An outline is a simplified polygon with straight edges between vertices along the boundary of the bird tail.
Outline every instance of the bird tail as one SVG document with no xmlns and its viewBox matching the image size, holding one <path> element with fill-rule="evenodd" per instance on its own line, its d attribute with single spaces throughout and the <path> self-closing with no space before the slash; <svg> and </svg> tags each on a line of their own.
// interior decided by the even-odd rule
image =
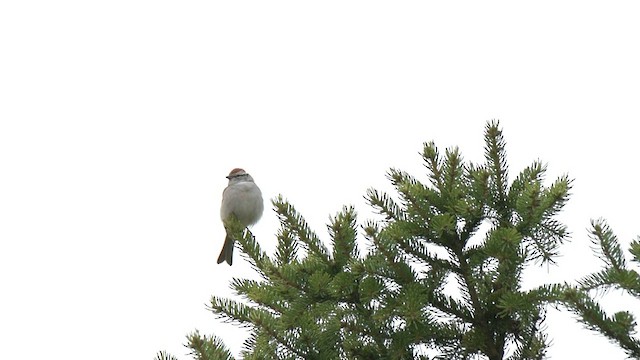
<svg viewBox="0 0 640 360">
<path fill-rule="evenodd" d="M 221 262 L 226 261 L 230 267 L 232 265 L 232 261 L 234 245 L 234 240 L 227 234 L 225 238 L 224 244 L 217 261 L 218 264 L 223 263 Z"/>
</svg>

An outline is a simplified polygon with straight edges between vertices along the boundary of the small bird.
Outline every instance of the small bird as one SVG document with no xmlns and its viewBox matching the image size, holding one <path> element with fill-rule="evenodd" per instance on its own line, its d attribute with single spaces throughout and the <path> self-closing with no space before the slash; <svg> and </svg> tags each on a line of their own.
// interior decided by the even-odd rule
<svg viewBox="0 0 640 360">
<path fill-rule="evenodd" d="M 253 178 L 244 170 L 240 168 L 236 168 L 231 171 L 227 177 L 229 180 L 228 186 L 224 189 L 220 215 L 224 224 L 233 213 L 244 227 L 255 224 L 262 216 L 264 206 L 261 192 L 259 188 L 255 183 Z M 231 267 L 235 239 L 234 241 L 225 226 L 227 232 L 223 247 L 217 261 L 218 265 L 225 260 Z"/>
</svg>

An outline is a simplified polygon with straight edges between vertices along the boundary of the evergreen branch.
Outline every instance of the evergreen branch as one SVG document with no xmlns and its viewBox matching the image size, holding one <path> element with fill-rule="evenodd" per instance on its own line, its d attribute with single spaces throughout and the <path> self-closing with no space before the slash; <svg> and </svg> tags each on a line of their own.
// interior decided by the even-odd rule
<svg viewBox="0 0 640 360">
<path fill-rule="evenodd" d="M 596 247 L 595 250 L 601 260 L 605 263 L 607 267 L 613 268 L 614 270 L 619 271 L 626 267 L 626 262 L 618 240 L 616 236 L 605 221 L 601 219 L 591 221 L 592 229 L 590 232 L 590 236 L 592 241 Z"/>
<path fill-rule="evenodd" d="M 438 150 L 433 141 L 424 144 L 422 155 L 425 165 L 430 172 L 429 176 L 436 188 L 441 189 L 443 180 L 443 174 L 441 168 L 441 161 Z"/>
<path fill-rule="evenodd" d="M 374 312 L 358 303 L 355 303 L 354 306 L 356 314 L 352 317 L 346 317 L 341 323 L 341 328 L 345 330 L 345 337 L 344 341 L 345 347 L 345 352 L 351 352 L 353 356 L 349 358 L 357 358 L 356 355 L 363 356 L 366 354 L 376 354 L 376 358 L 386 358 L 387 348 L 386 327 L 374 320 L 375 316 Z M 373 357 L 363 357 L 367 359 Z"/>
<path fill-rule="evenodd" d="M 428 228 L 424 224 L 419 221 L 398 221 L 388 225 L 384 234 L 389 240 L 385 243 L 389 251 L 398 254 L 402 251 L 411 256 L 425 263 L 434 267 L 442 267 L 454 271 L 459 271 L 458 267 L 450 261 L 439 258 L 434 254 L 429 251 L 429 245 L 443 245 L 439 239 L 443 238 L 443 234 L 447 232 L 455 233 L 455 228 L 454 219 L 447 214 L 434 216 Z M 374 245 L 384 245 L 379 242 Z M 429 228 L 433 228 L 430 232 Z"/>
<path fill-rule="evenodd" d="M 535 227 L 528 238 L 524 238 L 526 246 L 525 249 L 528 259 L 538 261 L 542 264 L 549 263 L 555 263 L 554 258 L 558 255 L 559 247 L 567 237 L 566 227 L 559 223 L 552 221 L 543 221 Z"/>
<path fill-rule="evenodd" d="M 418 283 L 410 283 L 402 286 L 398 294 L 392 299 L 395 305 L 395 314 L 400 316 L 405 321 L 407 326 L 414 325 L 423 322 L 429 322 L 428 316 L 422 311 L 427 305 L 427 301 L 429 298 L 425 288 Z"/>
<path fill-rule="evenodd" d="M 515 200 L 515 205 L 520 218 L 517 228 L 524 236 L 534 236 L 537 230 L 549 234 L 555 234 L 560 236 L 555 241 L 549 243 L 556 245 L 562 242 L 563 238 L 567 234 L 566 227 L 553 218 L 563 207 L 569 197 L 569 191 L 571 188 L 571 181 L 566 176 L 558 178 L 549 188 L 543 188 L 540 182 L 536 181 L 525 185 L 519 195 Z"/>
<path fill-rule="evenodd" d="M 279 287 L 279 294 L 288 300 L 293 300 L 305 293 L 306 291 L 304 284 L 304 278 L 300 276 L 304 268 L 302 264 L 298 263 L 294 263 L 269 269 L 269 279 L 273 284 L 275 286 Z"/>
<path fill-rule="evenodd" d="M 637 237 L 636 240 L 635 240 L 630 243 L 630 247 L 629 251 L 634 256 L 633 261 L 640 263 L 640 237 Z"/>
<path fill-rule="evenodd" d="M 408 182 L 398 186 L 398 190 L 404 199 L 405 205 L 404 209 L 405 213 L 404 219 L 395 222 L 398 223 L 405 222 L 411 224 L 416 231 L 418 235 L 430 235 L 423 230 L 430 228 L 429 226 L 435 217 L 449 211 L 448 206 L 453 207 L 447 204 L 442 195 L 436 190 L 429 188 L 418 182 Z"/>
<path fill-rule="evenodd" d="M 404 214 L 398 205 L 392 200 L 388 194 L 379 191 L 374 189 L 368 189 L 366 198 L 370 205 L 376 209 L 378 213 L 385 216 L 387 220 L 394 220 L 398 221 L 404 219 Z"/>
<path fill-rule="evenodd" d="M 632 295 L 636 297 L 640 297 L 640 275 L 634 270 L 626 270 L 628 269 L 617 270 L 613 268 L 609 268 L 597 273 L 591 274 L 578 281 L 582 289 L 586 291 L 596 289 L 610 287 L 616 288 L 628 291 Z"/>
<path fill-rule="evenodd" d="M 484 167 L 477 167 L 472 164 L 465 165 L 465 176 L 461 181 L 465 187 L 463 190 L 467 193 L 459 200 L 465 209 L 454 211 L 460 214 L 463 220 L 463 226 L 459 234 L 459 240 L 464 244 L 463 247 L 466 247 L 469 240 L 477 231 L 483 223 L 488 214 L 489 192 L 489 175 Z"/>
<path fill-rule="evenodd" d="M 342 212 L 335 216 L 328 227 L 329 233 L 333 242 L 333 257 L 335 264 L 338 268 L 342 268 L 351 260 L 358 256 L 358 249 L 355 241 L 356 239 L 356 218 L 355 209 L 352 207 L 345 207 Z"/>
<path fill-rule="evenodd" d="M 427 244 L 423 239 L 411 237 L 412 238 L 405 238 L 397 239 L 398 243 L 403 251 L 428 265 L 432 268 L 443 269 L 454 272 L 459 273 L 460 271 L 459 267 L 455 264 L 447 260 L 438 258 L 436 254 L 432 254 L 429 250 Z"/>
<path fill-rule="evenodd" d="M 490 174 L 485 166 L 477 166 L 472 164 L 468 164 L 466 173 L 467 179 L 466 181 L 469 185 L 469 199 L 482 209 L 489 203 L 490 197 Z"/>
<path fill-rule="evenodd" d="M 187 347 L 191 349 L 190 355 L 191 355 L 197 360 L 232 360 L 234 359 L 230 352 L 221 339 L 215 336 L 201 336 L 197 330 L 187 336 L 188 342 Z"/>
<path fill-rule="evenodd" d="M 231 322 L 235 323 L 240 326 L 246 327 L 251 325 L 251 313 L 256 310 L 246 305 L 233 300 L 221 298 L 216 296 L 211 296 L 210 305 L 206 308 L 219 317 Z"/>
<path fill-rule="evenodd" d="M 464 346 L 471 352 L 480 352 L 485 354 L 491 359 L 502 359 L 508 339 L 516 334 L 522 334 L 523 329 L 531 322 L 525 320 L 531 318 L 535 318 L 535 314 L 539 313 L 539 309 L 533 304 L 521 302 L 520 306 L 512 308 L 510 312 L 505 312 L 498 304 L 504 299 L 518 290 L 520 281 L 520 275 L 525 258 L 519 251 L 522 237 L 514 227 L 497 227 L 489 233 L 478 259 L 473 262 L 482 268 L 482 261 L 478 262 L 482 257 L 482 252 L 488 259 L 495 258 L 497 266 L 485 276 L 478 278 L 464 256 L 458 256 L 461 260 L 461 274 L 459 281 L 463 295 L 467 293 L 469 302 L 474 306 L 473 317 L 470 323 L 474 325 L 473 331 L 468 334 L 468 344 Z M 531 341 L 530 336 L 522 336 L 523 341 Z M 525 315 L 530 311 L 533 315 Z"/>
<path fill-rule="evenodd" d="M 532 260 L 541 260 L 541 263 L 553 262 L 560 244 L 564 242 L 568 234 L 566 226 L 562 224 L 553 218 L 562 208 L 568 199 L 571 182 L 566 176 L 558 178 L 551 187 L 544 189 L 540 182 L 536 181 L 522 185 L 518 196 L 514 199 L 517 212 L 521 218 L 517 225 L 518 231 L 526 237 L 526 248 Z"/>
<path fill-rule="evenodd" d="M 462 321 L 466 323 L 473 323 L 473 314 L 471 310 L 465 305 L 445 295 L 437 293 L 434 293 L 431 301 L 432 305 L 440 311 L 450 315 L 454 315 Z"/>
<path fill-rule="evenodd" d="M 276 327 L 276 320 L 269 313 L 262 311 L 256 311 L 252 313 L 252 322 L 254 327 L 267 334 L 290 352 L 295 354 L 300 357 L 306 359 L 309 354 L 297 348 L 292 340 L 284 336 Z"/>
<path fill-rule="evenodd" d="M 508 167 L 506 161 L 506 143 L 503 137 L 498 121 L 490 121 L 485 128 L 485 156 L 487 163 L 487 167 L 490 172 L 492 181 L 490 187 L 492 196 L 493 204 L 503 220 L 507 221 L 511 218 L 508 212 L 507 195 L 508 173 Z"/>
<path fill-rule="evenodd" d="M 578 281 L 583 290 L 589 290 L 603 288 L 617 288 L 625 290 L 634 296 L 640 297 L 640 275 L 634 270 L 630 270 L 626 268 L 627 264 L 622 249 L 616 236 L 606 222 L 603 219 L 591 220 L 592 229 L 590 232 L 590 237 L 594 245 L 594 251 L 597 255 L 605 264 L 605 269 L 597 273 L 592 274 Z M 632 242 L 630 250 L 635 258 L 634 247 L 638 247 L 637 243 Z"/>
<path fill-rule="evenodd" d="M 540 160 L 536 160 L 533 164 L 523 170 L 516 178 L 511 185 L 508 193 L 509 203 L 513 206 L 515 202 L 525 190 L 528 184 L 543 183 L 546 171 L 547 171 L 547 165 L 542 163 Z"/>
<path fill-rule="evenodd" d="M 232 287 L 239 295 L 243 295 L 257 304 L 270 308 L 276 313 L 281 314 L 287 310 L 285 303 L 280 295 L 272 285 L 265 283 L 258 283 L 257 281 L 246 279 L 242 279 L 234 278 L 232 281 Z"/>
<path fill-rule="evenodd" d="M 325 263 L 329 264 L 329 251 L 320 240 L 315 233 L 311 231 L 308 225 L 301 215 L 294 209 L 294 207 L 284 200 L 281 195 L 272 201 L 275 208 L 283 228 L 289 229 L 292 233 L 296 235 L 299 240 L 307 246 L 309 251 L 320 257 Z"/>
<path fill-rule="evenodd" d="M 553 218 L 564 206 L 569 198 L 569 192 L 572 186 L 572 181 L 566 176 L 562 176 L 555 181 L 549 188 L 543 190 L 541 199 L 540 208 L 541 214 L 539 217 L 538 224 L 531 233 L 531 238 L 536 248 L 532 253 L 535 259 L 541 259 L 542 263 L 549 262 L 554 263 L 553 258 L 557 256 L 559 246 L 567 239 L 568 233 L 566 226 Z"/>
<path fill-rule="evenodd" d="M 543 215 L 543 219 L 549 219 L 560 212 L 569 199 L 573 181 L 567 175 L 563 175 L 554 181 L 554 183 L 543 191 L 542 203 Z"/>
<path fill-rule="evenodd" d="M 268 332 L 263 329 L 256 329 L 244 343 L 244 348 L 241 354 L 243 359 L 248 360 L 278 359 L 289 360 L 297 360 L 310 358 L 313 359 L 309 354 L 302 356 L 298 354 L 306 354 L 302 351 L 294 352 L 288 347 L 281 344 Z"/>
<path fill-rule="evenodd" d="M 496 260 L 489 257 L 486 246 L 486 241 L 482 244 L 466 247 L 463 252 L 463 256 L 468 260 L 469 266 L 473 269 L 478 269 L 480 273 L 484 273 L 488 265 L 492 263 L 491 259 L 492 260 Z"/>
<path fill-rule="evenodd" d="M 414 218 L 417 214 L 423 221 L 428 221 L 433 212 L 432 207 L 441 208 L 442 204 L 439 200 L 439 196 L 434 189 L 429 189 L 408 173 L 393 168 L 388 171 L 388 176 L 401 198 L 403 205 L 401 208 L 404 214 L 395 221 L 402 221 Z"/>
<path fill-rule="evenodd" d="M 281 266 L 285 264 L 289 264 L 293 262 L 297 261 L 297 257 L 299 248 L 299 243 L 298 243 L 289 229 L 283 228 L 279 229 L 277 234 L 278 244 L 276 248 L 275 261 L 275 266 Z"/>
<path fill-rule="evenodd" d="M 541 209 L 542 197 L 543 190 L 540 182 L 534 181 L 524 185 L 519 195 L 515 200 L 514 205 L 517 212 L 520 217 L 520 221 L 517 225 L 518 231 L 526 235 L 532 233 L 532 229 L 537 225 L 542 218 L 542 215 L 545 209 Z"/>
<path fill-rule="evenodd" d="M 178 360 L 176 357 L 170 354 L 165 351 L 159 351 L 156 355 L 155 360 Z"/>
<path fill-rule="evenodd" d="M 414 185 L 419 183 L 415 177 L 404 171 L 394 168 L 390 168 L 387 174 L 387 177 L 391 182 L 394 187 L 399 188 L 406 184 L 410 185 Z"/>
<path fill-rule="evenodd" d="M 366 239 L 371 243 L 371 248 L 365 259 L 358 265 L 361 267 L 361 271 L 367 274 L 385 279 L 387 281 L 393 281 L 394 273 L 387 264 L 387 260 L 394 257 L 398 250 L 392 250 L 393 247 L 398 245 L 388 240 L 381 240 L 381 233 L 376 223 L 369 221 L 364 226 L 365 235 Z"/>
<path fill-rule="evenodd" d="M 264 332 L 257 330 L 249 335 L 249 337 L 244 341 L 241 356 L 243 360 L 252 360 L 273 359 L 277 358 L 278 348 L 277 343 L 275 343 L 269 335 Z M 297 358 L 289 358 L 293 360 Z"/>
<path fill-rule="evenodd" d="M 465 256 L 461 246 L 459 246 L 451 249 L 456 256 L 460 267 L 459 279 L 461 279 L 461 289 L 463 290 L 463 294 L 468 294 L 470 304 L 473 311 L 473 320 L 471 323 L 479 329 L 486 329 L 487 324 L 482 320 L 485 316 L 484 308 L 479 296 L 476 282 L 473 276 L 473 272 Z"/>
<path fill-rule="evenodd" d="M 265 270 L 273 266 L 271 261 L 264 251 L 263 251 L 253 235 L 247 228 L 240 237 L 236 236 L 237 241 L 241 248 L 243 253 L 249 261 L 252 266 L 263 278 L 267 277 Z"/>
<path fill-rule="evenodd" d="M 585 277 L 578 281 L 578 283 L 583 290 L 587 291 L 602 288 L 615 287 L 617 286 L 617 271 L 613 269 L 609 268 L 596 273 L 591 274 Z"/>
<path fill-rule="evenodd" d="M 378 232 L 373 226 L 369 226 L 365 230 L 375 249 L 377 254 L 370 255 L 364 265 L 365 270 L 369 273 L 379 275 L 385 277 L 399 285 L 413 282 L 416 276 L 410 266 L 403 260 L 399 250 L 399 244 L 390 237 L 387 232 Z"/>
<path fill-rule="evenodd" d="M 293 328 L 286 326 L 287 321 L 284 317 L 291 316 L 292 311 L 297 311 L 293 305 L 288 312 L 284 313 L 281 317 L 276 317 L 275 315 L 261 309 L 249 309 L 246 314 L 246 317 L 250 323 L 249 325 L 255 329 L 256 336 L 247 340 L 245 347 L 254 349 L 252 356 L 259 359 L 266 358 L 272 358 L 272 355 L 266 357 L 266 354 L 274 354 L 277 350 L 271 345 L 274 341 L 288 353 L 294 354 L 299 358 L 309 358 L 309 352 L 301 350 L 297 345 L 301 345 L 301 343 L 297 343 L 292 335 L 295 331 L 290 330 Z M 307 341 L 306 346 L 312 346 Z M 297 310 L 299 314 L 303 311 Z M 249 354 L 245 352 L 245 355 Z"/>
<path fill-rule="evenodd" d="M 465 173 L 464 168 L 463 159 L 457 147 L 450 150 L 448 148 L 445 153 L 446 160 L 444 161 L 443 168 L 443 181 L 441 185 L 440 192 L 445 198 L 449 204 L 455 204 L 456 200 L 462 195 L 461 190 L 462 179 Z M 450 211 L 454 210 L 452 207 L 446 210 Z"/>
<path fill-rule="evenodd" d="M 573 312 L 579 316 L 579 320 L 590 330 L 599 332 L 611 340 L 618 343 L 630 357 L 640 359 L 640 342 L 631 336 L 636 325 L 635 321 L 630 313 L 626 312 L 622 312 L 616 313 L 613 317 L 607 316 L 600 306 L 583 292 L 573 288 L 567 288 L 562 299 L 565 305 Z"/>
<path fill-rule="evenodd" d="M 546 350 L 548 346 L 545 335 L 537 331 L 537 325 L 533 324 L 534 333 L 528 335 L 525 341 L 521 341 L 512 355 L 507 358 L 507 360 L 540 360 L 547 359 Z"/>
</svg>

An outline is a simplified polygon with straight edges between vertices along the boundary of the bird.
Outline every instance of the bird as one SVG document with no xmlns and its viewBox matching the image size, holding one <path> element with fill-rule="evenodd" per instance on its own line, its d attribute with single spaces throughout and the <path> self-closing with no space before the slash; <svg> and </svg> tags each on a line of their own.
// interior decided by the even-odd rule
<svg viewBox="0 0 640 360">
<path fill-rule="evenodd" d="M 244 170 L 240 168 L 235 168 L 225 177 L 229 180 L 228 186 L 224 189 L 220 213 L 221 219 L 225 225 L 226 236 L 223 247 L 217 260 L 218 265 L 225 261 L 231 266 L 233 258 L 234 240 L 231 236 L 225 224 L 233 214 L 243 226 L 246 227 L 257 223 L 263 213 L 264 207 L 261 190 L 255 183 L 253 178 Z"/>
</svg>

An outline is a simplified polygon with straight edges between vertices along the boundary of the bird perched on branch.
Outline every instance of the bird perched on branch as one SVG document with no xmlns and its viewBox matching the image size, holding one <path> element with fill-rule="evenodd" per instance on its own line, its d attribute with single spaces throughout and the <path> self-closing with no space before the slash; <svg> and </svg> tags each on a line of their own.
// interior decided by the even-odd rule
<svg viewBox="0 0 640 360">
<path fill-rule="evenodd" d="M 261 192 L 259 188 L 255 183 L 253 178 L 244 169 L 236 168 L 231 171 L 227 177 L 229 180 L 228 186 L 224 189 L 220 214 L 222 220 L 225 225 L 226 235 L 223 247 L 217 261 L 218 265 L 224 261 L 232 265 L 233 250 L 235 241 L 231 236 L 225 223 L 234 215 L 241 224 L 246 227 L 255 224 L 261 218 L 264 206 Z"/>
</svg>

